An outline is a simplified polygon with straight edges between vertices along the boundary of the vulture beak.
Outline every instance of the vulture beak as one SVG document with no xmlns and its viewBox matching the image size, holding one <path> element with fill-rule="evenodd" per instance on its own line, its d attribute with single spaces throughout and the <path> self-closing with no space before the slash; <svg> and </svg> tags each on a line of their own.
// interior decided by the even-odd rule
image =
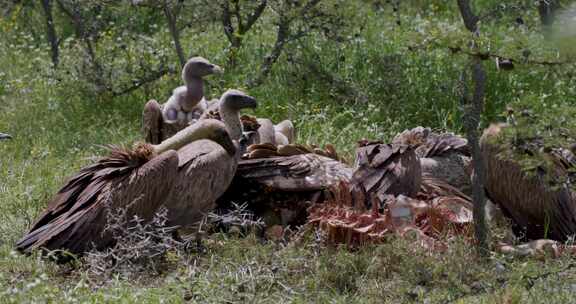
<svg viewBox="0 0 576 304">
<path fill-rule="evenodd" d="M 242 107 L 245 108 L 249 108 L 256 109 L 258 104 L 255 98 L 250 96 L 244 96 L 242 99 Z"/>
<path fill-rule="evenodd" d="M 0 140 L 3 140 L 12 139 L 12 136 L 8 134 L 0 133 Z"/>
<path fill-rule="evenodd" d="M 212 73 L 215 74 L 223 74 L 223 68 L 220 67 L 220 66 L 212 64 Z"/>
</svg>

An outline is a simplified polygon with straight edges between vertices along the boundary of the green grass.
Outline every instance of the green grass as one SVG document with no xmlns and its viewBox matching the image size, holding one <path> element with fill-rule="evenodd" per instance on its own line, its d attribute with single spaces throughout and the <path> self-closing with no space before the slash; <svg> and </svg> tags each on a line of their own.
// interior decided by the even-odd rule
<svg viewBox="0 0 576 304">
<path fill-rule="evenodd" d="M 407 302 L 430 303 L 570 303 L 576 290 L 576 273 L 568 256 L 556 260 L 512 259 L 496 254 L 485 260 L 477 259 L 469 243 L 455 239 L 447 252 L 429 253 L 402 240 L 391 239 L 387 244 L 352 251 L 323 247 L 310 238 L 297 245 L 263 244 L 252 236 L 241 238 L 217 234 L 206 240 L 207 253 L 189 256 L 189 261 L 171 261 L 160 276 L 143 275 L 137 280 L 93 277 L 85 268 L 70 269 L 35 257 L 25 257 L 13 252 L 13 246 L 69 175 L 103 152 L 99 145 L 132 143 L 141 139 L 139 132 L 141 109 L 148 99 L 166 100 L 171 89 L 180 83 L 178 75 L 169 75 L 130 94 L 114 98 L 96 95 L 79 68 L 84 56 L 74 40 L 62 42 L 62 65 L 57 72 L 52 71 L 43 37 L 28 34 L 21 25 L 8 18 L 0 22 L 5 31 L 0 39 L 0 131 L 13 134 L 14 140 L 0 143 L 0 302 L 175 302 L 197 302 L 392 303 Z M 290 118 L 296 123 L 299 142 L 321 144 L 331 142 L 352 160 L 356 140 L 365 137 L 387 140 L 401 130 L 419 125 L 455 131 L 461 130 L 457 82 L 467 58 L 462 55 L 451 55 L 447 47 L 463 36 L 462 26 L 453 6 L 438 2 L 429 10 L 428 1 L 414 1 L 413 7 L 404 6 L 399 27 L 389 13 L 361 8 L 363 27 L 350 30 L 359 37 L 341 44 L 315 35 L 288 49 L 297 57 L 315 53 L 326 70 L 364 93 L 369 99 L 364 103 L 356 101 L 311 74 L 305 66 L 292 64 L 283 55 L 265 84 L 248 91 L 260 101 L 260 107 L 251 114 L 270 117 L 275 121 Z M 485 63 L 489 78 L 484 125 L 501 117 L 506 104 L 530 97 L 531 102 L 570 105 L 576 101 L 575 83 L 569 68 L 552 68 L 519 64 L 512 72 L 497 71 L 491 61 Z M 111 30 L 97 48 L 107 68 L 114 70 L 114 84 L 125 84 L 139 71 L 139 59 L 153 66 L 158 60 L 150 54 L 156 49 L 176 62 L 167 32 L 155 31 L 144 40 L 127 40 L 129 57 L 116 50 L 115 38 L 124 36 Z M 274 39 L 269 15 L 248 35 L 239 55 L 239 66 L 219 78 L 211 77 L 208 95 L 215 98 L 227 88 L 243 87 Z M 227 43 L 220 27 L 211 26 L 204 32 L 187 29 L 183 35 L 184 48 L 220 64 L 225 64 Z M 522 51 L 507 41 L 508 26 L 486 23 L 482 30 L 491 35 L 495 49 L 515 57 Z M 538 44 L 537 17 L 532 13 L 525 17 L 529 29 L 513 36 L 532 44 Z M 456 39 L 446 42 L 442 34 L 450 32 Z M 423 12 L 419 18 L 413 11 Z"/>
</svg>

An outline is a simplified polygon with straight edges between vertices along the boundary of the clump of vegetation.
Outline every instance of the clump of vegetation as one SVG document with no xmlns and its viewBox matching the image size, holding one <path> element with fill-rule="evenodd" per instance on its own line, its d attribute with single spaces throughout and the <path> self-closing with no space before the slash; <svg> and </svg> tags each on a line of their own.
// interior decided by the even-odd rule
<svg viewBox="0 0 576 304">
<path fill-rule="evenodd" d="M 191 242 L 180 239 L 176 235 L 177 227 L 170 227 L 166 226 L 168 212 L 167 208 L 161 208 L 154 216 L 151 221 L 145 221 L 137 216 L 131 219 L 126 218 L 125 209 L 113 210 L 108 211 L 108 222 L 103 233 L 109 233 L 113 235 L 115 245 L 103 251 L 91 251 L 83 259 L 89 272 L 97 276 L 107 278 L 113 275 L 119 275 L 126 279 L 134 279 L 143 274 L 150 275 L 160 274 L 169 269 L 170 261 L 177 262 L 185 257 L 187 249 L 192 248 Z"/>
</svg>

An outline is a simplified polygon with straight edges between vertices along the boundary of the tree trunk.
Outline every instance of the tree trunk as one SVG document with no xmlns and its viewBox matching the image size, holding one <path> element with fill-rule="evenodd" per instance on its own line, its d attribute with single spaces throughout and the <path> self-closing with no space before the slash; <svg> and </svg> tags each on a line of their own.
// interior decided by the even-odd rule
<svg viewBox="0 0 576 304">
<path fill-rule="evenodd" d="M 180 62 L 181 66 L 184 66 L 186 62 L 186 58 L 182 49 L 180 41 L 179 32 L 176 22 L 176 17 L 171 11 L 167 3 L 165 3 L 163 7 L 164 13 L 166 17 L 170 33 L 171 34 L 175 49 Z"/>
<path fill-rule="evenodd" d="M 47 38 L 51 48 L 51 57 L 54 68 L 58 67 L 59 59 L 59 46 L 58 39 L 56 35 L 55 27 L 53 19 L 52 8 L 52 4 L 51 0 L 42 0 L 42 5 L 44 12 L 46 20 L 46 24 Z"/>
<path fill-rule="evenodd" d="M 263 82 L 270 72 L 273 66 L 276 62 L 280 56 L 282 52 L 288 38 L 290 22 L 284 19 L 279 22 L 276 40 L 273 48 L 271 52 L 265 57 L 261 67 L 257 75 L 253 79 L 248 82 L 247 87 L 254 87 L 259 85 Z"/>
<path fill-rule="evenodd" d="M 485 168 L 479 145 L 479 126 L 484 106 L 484 99 L 486 79 L 486 75 L 482 65 L 481 59 L 477 57 L 472 57 L 472 80 L 474 84 L 474 91 L 472 97 L 468 96 L 465 73 L 463 75 L 461 84 L 463 89 L 461 98 L 461 102 L 464 109 L 463 123 L 472 152 L 474 175 L 472 180 L 473 202 L 473 215 L 474 219 L 475 235 L 477 243 L 477 249 L 480 256 L 485 256 L 489 254 L 488 237 L 489 233 L 485 218 L 485 205 L 484 180 L 486 175 Z M 473 13 L 469 0 L 456 0 L 465 26 L 476 38 L 478 35 L 478 25 L 479 17 Z M 477 45 L 475 40 L 471 40 L 472 47 L 476 49 Z"/>
<path fill-rule="evenodd" d="M 474 90 L 472 100 L 465 96 L 463 100 L 468 106 L 467 111 L 464 116 L 464 126 L 466 130 L 467 137 L 472 153 L 472 162 L 474 173 L 472 180 L 473 213 L 475 230 L 475 236 L 478 243 L 478 250 L 480 255 L 485 255 L 489 253 L 488 236 L 488 229 L 485 217 L 485 207 L 486 201 L 484 189 L 486 171 L 479 144 L 479 132 L 478 128 L 480 124 L 481 116 L 484 106 L 484 102 L 486 75 L 481 62 L 480 58 L 474 58 L 472 65 L 472 79 L 474 83 Z"/>
<path fill-rule="evenodd" d="M 557 0 L 540 0 L 538 3 L 538 9 L 543 30 L 546 37 L 550 36 L 551 27 L 554 21 L 554 14 L 557 7 Z"/>
</svg>

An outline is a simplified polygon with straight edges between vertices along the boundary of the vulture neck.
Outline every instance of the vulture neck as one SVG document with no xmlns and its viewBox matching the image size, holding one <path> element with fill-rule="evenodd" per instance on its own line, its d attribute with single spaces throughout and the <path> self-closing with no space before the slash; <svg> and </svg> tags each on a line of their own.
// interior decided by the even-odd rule
<svg viewBox="0 0 576 304">
<path fill-rule="evenodd" d="M 241 138 L 243 129 L 242 128 L 241 120 L 240 119 L 238 110 L 231 109 L 224 104 L 223 107 L 221 102 L 221 104 L 219 108 L 219 112 L 222 120 L 226 126 L 226 128 L 229 134 L 231 139 L 237 141 Z"/>
<path fill-rule="evenodd" d="M 186 85 L 187 89 L 186 97 L 181 104 L 182 108 L 187 112 L 189 112 L 200 102 L 204 95 L 203 88 L 203 81 L 201 77 L 191 77 L 187 79 Z"/>
<path fill-rule="evenodd" d="M 157 145 L 153 145 L 154 152 L 157 155 L 169 150 L 177 150 L 189 143 L 197 140 L 209 137 L 210 133 L 209 129 L 206 123 L 200 123 L 200 122 L 189 126 L 175 134 L 175 135 L 165 140 L 161 143 Z"/>
</svg>

